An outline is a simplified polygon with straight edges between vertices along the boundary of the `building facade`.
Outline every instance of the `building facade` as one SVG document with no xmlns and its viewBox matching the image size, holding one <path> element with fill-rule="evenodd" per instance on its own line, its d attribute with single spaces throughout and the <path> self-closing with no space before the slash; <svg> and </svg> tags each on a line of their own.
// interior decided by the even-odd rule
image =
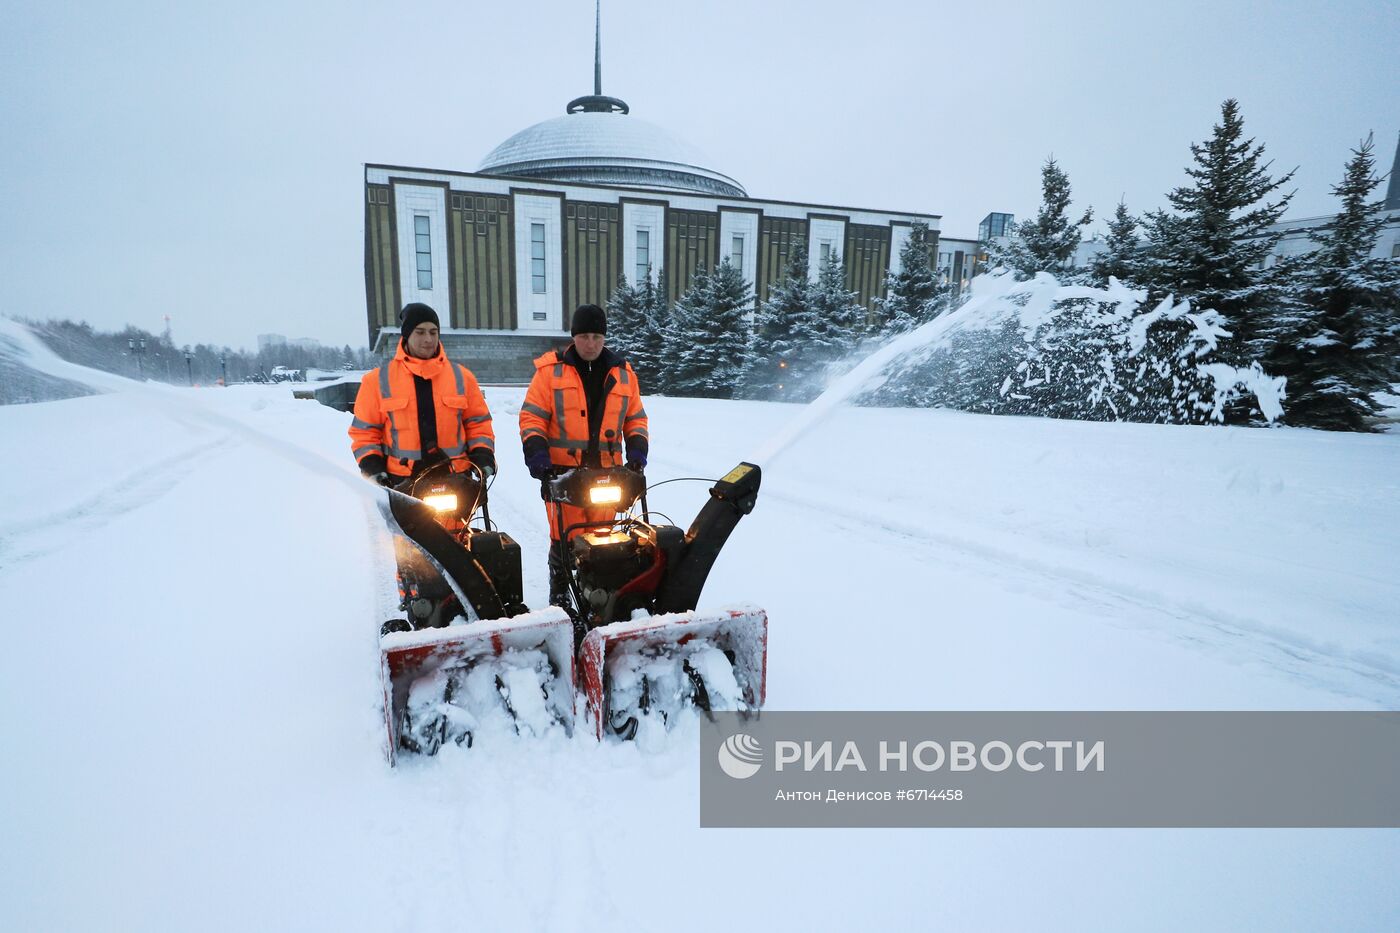
<svg viewBox="0 0 1400 933">
<path fill-rule="evenodd" d="M 824 256 L 834 253 L 845 268 L 846 286 L 873 311 L 913 223 L 924 222 L 930 228 L 930 262 L 937 251 L 938 215 L 751 198 L 738 180 L 712 168 L 699 150 L 658 126 L 631 115 L 625 102 L 601 94 L 601 64 L 595 60 L 595 93 L 569 102 L 564 115 L 527 127 L 493 149 L 474 172 L 368 164 L 364 171 L 366 308 L 370 345 L 379 354 L 392 355 L 399 335 L 398 312 L 407 302 L 423 302 L 438 310 L 447 352 L 489 382 L 528 382 L 532 357 L 567 340 L 568 315 L 581 303 L 606 304 L 621 278 L 635 283 L 650 275 L 673 301 L 686 291 L 695 272 L 728 261 L 742 273 L 759 302 L 782 280 L 792 252 L 805 246 L 812 277 Z"/>
</svg>

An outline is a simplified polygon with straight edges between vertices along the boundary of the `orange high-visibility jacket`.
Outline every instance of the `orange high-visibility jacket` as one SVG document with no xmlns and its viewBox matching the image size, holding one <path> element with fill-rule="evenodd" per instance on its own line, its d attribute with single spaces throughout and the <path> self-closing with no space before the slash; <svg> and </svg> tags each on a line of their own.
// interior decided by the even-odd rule
<svg viewBox="0 0 1400 933">
<path fill-rule="evenodd" d="M 494 451 L 495 441 L 489 410 L 475 377 L 466 367 L 450 362 L 440 346 L 437 356 L 425 361 L 409 356 L 401 343 L 392 361 L 364 375 L 354 406 L 354 417 L 349 432 L 353 454 L 357 462 L 374 453 L 386 457 L 388 473 L 398 476 L 410 476 L 415 461 L 422 459 L 414 375 L 430 380 L 435 411 L 438 445 L 458 472 L 467 469 L 467 452 L 475 447 Z"/>
<path fill-rule="evenodd" d="M 550 351 L 534 360 L 536 370 L 520 411 L 519 422 L 522 443 L 535 436 L 543 437 L 548 443 L 552 463 L 557 466 L 572 467 L 581 465 L 589 444 L 589 420 L 584 387 L 578 371 L 563 359 L 563 351 Z M 601 466 L 610 467 L 624 464 L 626 438 L 648 439 L 648 420 L 642 404 L 637 378 L 629 363 L 623 360 L 606 374 L 604 384 L 604 409 L 599 430 L 598 446 Z"/>
</svg>

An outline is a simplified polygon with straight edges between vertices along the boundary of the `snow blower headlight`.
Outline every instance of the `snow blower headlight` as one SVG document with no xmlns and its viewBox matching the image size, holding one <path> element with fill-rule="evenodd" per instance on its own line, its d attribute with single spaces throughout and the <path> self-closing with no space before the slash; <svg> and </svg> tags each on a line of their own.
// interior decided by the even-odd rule
<svg viewBox="0 0 1400 933">
<path fill-rule="evenodd" d="M 623 492 L 621 486 L 607 485 L 598 485 L 589 488 L 589 499 L 590 505 L 600 506 L 607 505 L 616 505 L 621 502 Z"/>
<path fill-rule="evenodd" d="M 458 499 L 457 495 L 448 493 L 426 495 L 423 499 L 423 502 L 434 510 L 441 512 L 449 512 L 456 511 L 458 507 Z"/>
</svg>

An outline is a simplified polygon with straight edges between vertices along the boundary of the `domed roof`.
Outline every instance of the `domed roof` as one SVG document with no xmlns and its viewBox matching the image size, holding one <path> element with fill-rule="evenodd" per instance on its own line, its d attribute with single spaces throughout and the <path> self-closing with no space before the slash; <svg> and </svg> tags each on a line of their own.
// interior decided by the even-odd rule
<svg viewBox="0 0 1400 933">
<path fill-rule="evenodd" d="M 708 159 L 695 147 L 658 126 L 623 112 L 592 112 L 584 110 L 549 119 L 518 132 L 493 149 L 480 164 L 478 171 L 485 174 L 533 177 L 564 182 L 596 182 L 744 197 L 747 193 L 737 181 L 706 166 Z"/>
</svg>

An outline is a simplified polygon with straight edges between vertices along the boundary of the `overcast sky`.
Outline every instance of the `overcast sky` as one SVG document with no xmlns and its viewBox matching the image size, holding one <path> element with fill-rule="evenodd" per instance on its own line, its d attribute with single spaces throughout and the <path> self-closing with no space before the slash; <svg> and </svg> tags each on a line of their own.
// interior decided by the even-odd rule
<svg viewBox="0 0 1400 933">
<path fill-rule="evenodd" d="M 365 162 L 471 171 L 498 142 L 530 124 L 561 114 L 568 99 L 592 91 L 593 0 L 522 3 L 151 3 L 47 3 L 0 0 L 0 275 L 0 312 L 27 317 L 74 317 L 108 330 L 131 324 L 158 331 L 168 313 L 176 341 L 250 346 L 263 331 L 359 346 L 365 341 L 362 182 Z M 1164 206 L 1163 193 L 1183 181 L 1191 142 L 1207 138 L 1225 97 L 1239 99 L 1247 131 L 1265 144 L 1279 173 L 1297 167 L 1293 217 L 1332 212 L 1331 192 L 1352 146 L 1374 129 L 1382 172 L 1390 170 L 1400 123 L 1400 2 L 1383 0 L 1079 2 L 709 2 L 685 5 L 641 0 L 604 0 L 604 91 L 696 145 L 755 197 L 941 214 L 944 235 L 973 237 L 980 219 L 993 209 L 1028 217 L 1038 206 L 1040 163 L 1052 153 L 1071 177 L 1076 204 L 1106 219 L 1122 196 L 1134 212 Z"/>
</svg>

